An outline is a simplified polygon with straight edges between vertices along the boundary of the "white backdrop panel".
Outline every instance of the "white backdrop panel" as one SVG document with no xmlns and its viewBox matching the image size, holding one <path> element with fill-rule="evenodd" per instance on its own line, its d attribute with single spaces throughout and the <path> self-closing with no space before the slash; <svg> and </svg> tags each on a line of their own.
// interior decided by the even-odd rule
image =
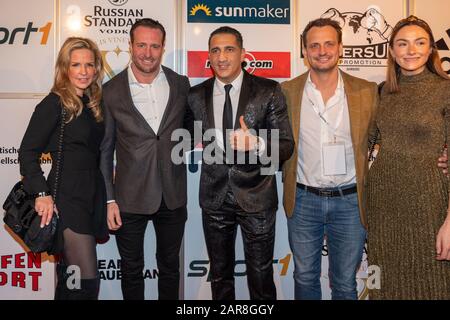
<svg viewBox="0 0 450 320">
<path fill-rule="evenodd" d="M 444 70 L 450 75 L 450 21 L 449 17 L 450 11 L 450 0 L 433 0 L 433 5 L 430 5 L 430 1 L 424 0 L 415 0 L 414 14 L 428 23 L 432 29 L 439 52 Z"/>
<path fill-rule="evenodd" d="M 0 14 L 0 93 L 4 92 L 15 93 L 32 93 L 36 92 L 40 93 L 47 92 L 50 88 L 52 84 L 53 66 L 54 62 L 55 34 L 54 0 L 48 0 L 33 1 L 23 0 L 2 0 Z"/>
</svg>

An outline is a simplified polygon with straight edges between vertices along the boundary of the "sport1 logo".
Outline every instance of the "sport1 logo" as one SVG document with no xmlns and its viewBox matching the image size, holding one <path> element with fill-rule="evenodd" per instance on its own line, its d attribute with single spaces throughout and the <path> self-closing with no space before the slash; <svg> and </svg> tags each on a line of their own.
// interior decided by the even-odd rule
<svg viewBox="0 0 450 320">
<path fill-rule="evenodd" d="M 51 21 L 46 23 L 43 27 L 37 28 L 33 28 L 33 22 L 29 22 L 26 27 L 18 27 L 11 30 L 5 27 L 0 27 L 0 44 L 12 44 L 22 41 L 22 44 L 27 45 L 32 33 L 38 32 L 42 33 L 40 44 L 46 46 L 52 25 Z M 22 40 L 19 40 L 19 35 L 24 34 Z"/>
</svg>

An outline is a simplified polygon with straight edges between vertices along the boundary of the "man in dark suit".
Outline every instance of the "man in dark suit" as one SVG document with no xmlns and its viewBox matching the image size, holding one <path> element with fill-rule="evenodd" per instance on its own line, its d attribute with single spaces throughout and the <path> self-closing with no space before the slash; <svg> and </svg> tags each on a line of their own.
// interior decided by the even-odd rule
<svg viewBox="0 0 450 320">
<path fill-rule="evenodd" d="M 165 41 L 165 29 L 158 21 L 146 18 L 135 22 L 130 31 L 131 65 L 105 84 L 103 93 L 105 113 L 105 136 L 101 149 L 102 153 L 101 168 L 106 182 L 108 202 L 108 225 L 111 230 L 117 230 L 116 239 L 121 259 L 122 280 L 121 285 L 124 299 L 144 299 L 144 280 L 143 276 L 144 260 L 144 236 L 148 220 L 153 221 L 156 237 L 156 257 L 159 274 L 158 287 L 159 299 L 179 299 L 179 253 L 187 217 L 186 204 L 186 164 L 175 165 L 171 160 L 171 151 L 176 142 L 171 140 L 172 132 L 192 122 L 187 111 L 187 97 L 190 85 L 188 79 L 161 65 Z M 113 173 L 113 156 L 116 150 L 116 158 L 115 177 Z"/>
<path fill-rule="evenodd" d="M 216 77 L 207 80 L 191 89 L 188 100 L 196 121 L 201 121 L 203 132 L 213 129 L 219 132 L 214 142 L 206 140 L 207 134 L 203 135 L 204 150 L 200 186 L 200 205 L 202 209 L 203 226 L 210 263 L 212 298 L 216 300 L 235 299 L 234 282 L 235 250 L 235 241 L 237 226 L 241 227 L 243 238 L 249 290 L 251 299 L 276 299 L 276 291 L 274 282 L 272 261 L 273 257 L 275 229 L 275 219 L 278 203 L 275 174 L 263 174 L 264 166 L 260 160 L 263 155 L 271 154 L 273 159 L 279 158 L 279 165 L 291 156 L 294 144 L 285 102 L 280 86 L 275 81 L 254 76 L 242 70 L 241 66 L 245 56 L 242 37 L 238 30 L 228 27 L 221 27 L 211 33 L 209 40 L 209 59 Z M 245 163 L 238 162 L 232 157 L 245 156 Z M 207 149 L 216 151 L 215 155 L 207 154 Z M 225 149 L 226 163 L 221 161 Z M 256 160 L 253 164 L 249 161 L 255 154 Z M 280 139 L 271 139 L 278 133 Z M 216 144 L 219 148 L 211 147 L 211 143 Z"/>
</svg>

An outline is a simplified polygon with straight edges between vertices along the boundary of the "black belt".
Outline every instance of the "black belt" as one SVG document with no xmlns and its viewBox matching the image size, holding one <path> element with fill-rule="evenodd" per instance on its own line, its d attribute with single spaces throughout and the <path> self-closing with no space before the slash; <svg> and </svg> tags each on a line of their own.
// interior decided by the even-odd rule
<svg viewBox="0 0 450 320">
<path fill-rule="evenodd" d="M 357 187 L 355 186 L 349 188 L 338 190 L 331 190 L 324 188 L 317 188 L 309 186 L 304 185 L 300 183 L 297 183 L 297 187 L 309 192 L 313 193 L 319 196 L 326 197 L 334 197 L 341 196 L 342 191 L 342 195 L 346 195 L 351 194 L 357 192 Z"/>
</svg>

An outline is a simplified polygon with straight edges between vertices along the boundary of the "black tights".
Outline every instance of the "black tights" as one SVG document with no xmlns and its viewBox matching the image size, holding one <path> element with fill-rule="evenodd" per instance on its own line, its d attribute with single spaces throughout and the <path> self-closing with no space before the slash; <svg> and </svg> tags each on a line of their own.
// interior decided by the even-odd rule
<svg viewBox="0 0 450 320">
<path fill-rule="evenodd" d="M 55 300 L 97 300 L 98 296 L 100 280 L 97 274 L 96 243 L 94 236 L 90 235 L 77 233 L 68 228 L 63 231 L 64 246 L 62 254 L 62 261 L 56 267 L 58 279 L 57 285 L 55 291 Z M 75 271 L 77 274 L 79 287 L 73 286 L 77 282 L 72 282 L 71 278 Z M 71 271 L 72 267 L 78 268 Z"/>
<path fill-rule="evenodd" d="M 79 266 L 81 274 L 81 279 L 93 279 L 97 277 L 97 266 L 96 243 L 94 236 L 87 234 L 83 234 L 77 233 L 68 228 L 63 231 L 64 244 L 63 255 L 63 262 L 68 267 L 72 265 Z"/>
</svg>

